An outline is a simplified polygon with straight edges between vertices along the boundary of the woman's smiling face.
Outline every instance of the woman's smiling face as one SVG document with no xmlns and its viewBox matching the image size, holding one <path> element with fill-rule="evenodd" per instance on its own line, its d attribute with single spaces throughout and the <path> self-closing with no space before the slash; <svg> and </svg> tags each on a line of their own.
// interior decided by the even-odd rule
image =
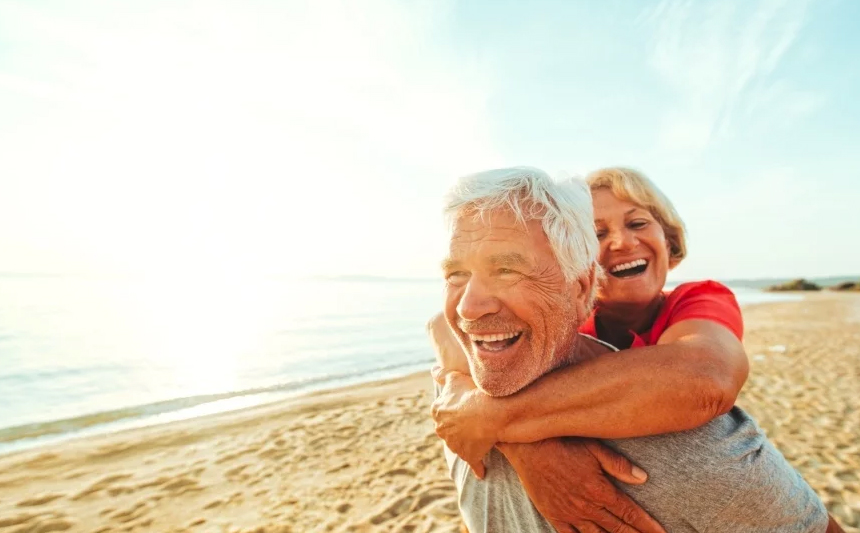
<svg viewBox="0 0 860 533">
<path fill-rule="evenodd" d="M 662 292 L 669 269 L 669 244 L 663 228 L 648 209 L 617 197 L 607 188 L 600 188 L 592 191 L 596 229 L 600 247 L 599 261 L 606 274 L 605 279 L 598 289 L 597 298 L 602 305 L 619 303 L 645 305 L 655 300 Z"/>
</svg>

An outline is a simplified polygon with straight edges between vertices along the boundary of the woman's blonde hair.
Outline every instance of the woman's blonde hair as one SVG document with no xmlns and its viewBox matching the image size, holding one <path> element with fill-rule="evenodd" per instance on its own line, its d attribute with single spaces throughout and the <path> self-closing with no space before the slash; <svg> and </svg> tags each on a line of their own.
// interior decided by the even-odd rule
<svg viewBox="0 0 860 533">
<path fill-rule="evenodd" d="M 633 169 L 621 167 L 609 167 L 592 172 L 585 178 L 592 192 L 604 188 L 609 189 L 611 193 L 619 199 L 631 202 L 649 210 L 661 226 L 669 243 L 669 267 L 677 266 L 686 256 L 686 230 L 683 222 L 669 199 L 642 173 Z"/>
</svg>

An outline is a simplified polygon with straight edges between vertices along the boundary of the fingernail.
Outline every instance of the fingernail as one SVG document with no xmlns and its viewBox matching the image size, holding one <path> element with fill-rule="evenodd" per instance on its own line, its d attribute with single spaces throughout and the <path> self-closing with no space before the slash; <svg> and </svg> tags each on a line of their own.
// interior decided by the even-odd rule
<svg viewBox="0 0 860 533">
<path fill-rule="evenodd" d="M 647 473 L 639 467 L 634 465 L 632 468 L 632 475 L 637 479 L 643 481 L 647 480 Z"/>
</svg>

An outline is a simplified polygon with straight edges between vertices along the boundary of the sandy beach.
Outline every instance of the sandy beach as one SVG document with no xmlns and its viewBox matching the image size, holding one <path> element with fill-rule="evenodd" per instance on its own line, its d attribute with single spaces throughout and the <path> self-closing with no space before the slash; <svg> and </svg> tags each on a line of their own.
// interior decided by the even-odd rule
<svg viewBox="0 0 860 533">
<path fill-rule="evenodd" d="M 141 531 L 146 532 L 278 533 L 324 531 L 380 532 L 385 531 L 459 531 L 456 499 L 428 413 L 431 394 L 428 372 L 399 379 L 315 394 L 242 411 L 79 440 L 0 457 L 0 533 L 95 532 Z M 738 404 L 754 415 L 789 461 L 806 477 L 847 532 L 860 531 L 860 295 L 816 293 L 799 302 L 759 304 L 745 308 L 747 350 L 751 361 L 751 375 Z"/>
</svg>

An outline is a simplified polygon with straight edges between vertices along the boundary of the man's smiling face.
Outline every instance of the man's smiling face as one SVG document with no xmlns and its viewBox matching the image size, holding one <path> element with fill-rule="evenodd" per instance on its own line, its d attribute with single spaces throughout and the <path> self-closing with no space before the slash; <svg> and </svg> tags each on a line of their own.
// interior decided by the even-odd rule
<svg viewBox="0 0 860 533">
<path fill-rule="evenodd" d="M 575 347 L 577 328 L 584 318 L 586 295 L 580 280 L 567 281 L 538 219 L 520 223 L 511 211 L 500 207 L 476 217 L 474 211 L 465 211 L 454 221 L 448 257 L 443 263 L 446 286 L 445 314 L 447 321 L 465 349 L 473 378 L 483 391 L 494 396 L 505 396 L 515 393 L 546 373 L 568 362 Z"/>
</svg>

